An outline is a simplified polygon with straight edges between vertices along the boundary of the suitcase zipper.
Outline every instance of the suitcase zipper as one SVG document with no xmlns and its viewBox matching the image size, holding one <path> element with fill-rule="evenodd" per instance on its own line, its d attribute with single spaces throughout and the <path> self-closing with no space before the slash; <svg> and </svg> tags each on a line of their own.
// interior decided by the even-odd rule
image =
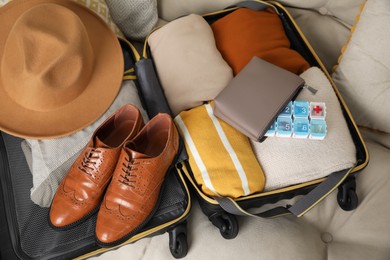
<svg viewBox="0 0 390 260">
<path fill-rule="evenodd" d="M 306 84 L 304 84 L 303 88 L 309 90 L 314 96 L 318 91 L 318 90 Z"/>
</svg>

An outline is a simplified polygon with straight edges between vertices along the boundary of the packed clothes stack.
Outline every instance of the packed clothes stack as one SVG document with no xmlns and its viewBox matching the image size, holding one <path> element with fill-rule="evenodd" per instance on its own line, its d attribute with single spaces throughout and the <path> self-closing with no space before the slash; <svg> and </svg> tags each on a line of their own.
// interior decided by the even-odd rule
<svg viewBox="0 0 390 260">
<path fill-rule="evenodd" d="M 303 216 L 340 185 L 338 204 L 345 210 L 351 210 L 357 207 L 357 198 L 354 188 L 354 174 L 368 165 L 367 150 L 352 117 L 324 67 L 299 29 L 282 6 L 256 1 L 247 1 L 203 16 L 191 14 L 177 18 L 165 25 L 152 31 L 146 39 L 143 50 L 143 59 L 138 63 L 137 72 L 143 93 L 158 93 L 148 98 L 159 104 L 165 104 L 164 108 L 172 113 L 186 149 L 186 154 L 182 154 L 177 167 L 187 178 L 197 197 L 202 210 L 219 230 L 222 236 L 227 239 L 236 238 L 239 229 L 236 215 L 265 218 L 288 215 Z M 262 205 L 293 200 L 295 205 L 286 204 L 271 206 L 262 211 Z M 264 121 L 266 126 L 259 137 L 252 134 L 260 131 L 256 121 Z M 218 112 L 221 96 L 224 96 L 224 113 Z M 273 125 L 279 133 L 271 135 Z M 277 93 L 281 93 L 283 88 L 284 93 L 282 101 Z M 282 114 L 295 106 L 295 111 Z M 306 195 L 297 201 L 298 195 Z M 265 105 L 276 100 L 276 104 Z M 348 184 L 342 184 L 348 178 Z M 290 89 L 284 85 L 292 85 Z"/>
</svg>

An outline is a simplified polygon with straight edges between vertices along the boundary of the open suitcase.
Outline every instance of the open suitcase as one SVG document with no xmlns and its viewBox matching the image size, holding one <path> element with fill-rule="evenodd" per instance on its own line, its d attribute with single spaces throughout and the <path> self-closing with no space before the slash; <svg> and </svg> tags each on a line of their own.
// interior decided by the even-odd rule
<svg viewBox="0 0 390 260">
<path fill-rule="evenodd" d="M 0 219 L 1 259 L 66 259 L 75 258 L 82 259 L 96 255 L 115 248 L 100 248 L 95 242 L 95 234 L 96 214 L 81 224 L 67 231 L 56 231 L 49 227 L 48 220 L 49 208 L 42 208 L 32 202 L 30 198 L 30 190 L 32 186 L 32 176 L 30 172 L 21 147 L 22 139 L 0 132 L 0 139 Z M 186 255 L 188 248 L 187 244 L 186 221 L 191 205 L 190 194 L 181 172 L 173 169 L 166 176 L 160 205 L 153 217 L 142 230 L 127 241 L 117 247 L 134 242 L 145 237 L 158 235 L 169 232 L 169 247 L 173 257 L 180 258 Z M 137 77 L 131 74 L 134 65 L 133 46 L 123 39 L 121 43 L 125 60 L 125 67 L 127 72 L 123 79 L 133 80 Z"/>
<path fill-rule="evenodd" d="M 332 173 L 328 177 L 316 179 L 305 183 L 301 183 L 278 189 L 233 199 L 226 197 L 212 197 L 205 194 L 195 180 L 194 175 L 188 162 L 186 152 L 182 151 L 181 162 L 177 166 L 178 170 L 187 177 L 189 184 L 196 195 L 203 212 L 215 226 L 219 228 L 221 235 L 227 239 L 233 239 L 238 233 L 239 227 L 235 215 L 264 217 L 268 218 L 293 214 L 299 217 L 303 215 L 333 191 L 338 188 L 337 200 L 341 208 L 345 210 L 354 210 L 358 204 L 358 199 L 355 191 L 356 187 L 354 175 L 368 164 L 368 151 L 353 119 L 337 88 L 318 57 L 309 43 L 285 8 L 277 2 L 245 1 L 221 11 L 203 15 L 204 19 L 210 24 L 239 8 L 249 8 L 255 10 L 262 10 L 271 6 L 277 12 L 282 22 L 285 32 L 291 43 L 291 48 L 299 52 L 311 66 L 317 66 L 323 71 L 330 82 L 339 101 L 356 149 L 357 164 L 351 168 Z M 147 97 L 152 107 L 158 111 L 170 112 L 169 107 L 160 84 L 147 39 L 144 47 L 143 58 L 136 65 L 139 81 L 149 93 Z"/>
</svg>

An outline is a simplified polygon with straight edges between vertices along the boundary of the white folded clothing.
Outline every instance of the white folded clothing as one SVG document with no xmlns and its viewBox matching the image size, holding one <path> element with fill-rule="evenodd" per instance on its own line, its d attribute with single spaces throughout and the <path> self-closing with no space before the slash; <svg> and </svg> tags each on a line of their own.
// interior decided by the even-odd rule
<svg viewBox="0 0 390 260">
<path fill-rule="evenodd" d="M 139 98 L 137 89 L 133 81 L 124 81 L 118 95 L 108 110 L 97 121 L 81 130 L 71 135 L 65 137 L 45 140 L 33 140 L 27 139 L 23 141 L 21 145 L 31 172 L 33 177 L 33 186 L 31 189 L 31 198 L 34 203 L 44 207 L 49 207 L 57 189 L 60 183 L 77 157 L 88 142 L 96 128 L 109 116 L 116 110 L 124 105 L 129 103 L 133 104 L 139 108 L 146 123 L 148 120 L 147 115 L 142 106 Z"/>
<path fill-rule="evenodd" d="M 303 183 L 328 176 L 331 173 L 352 167 L 356 162 L 356 149 L 341 109 L 341 106 L 335 93 L 328 79 L 319 68 L 313 67 L 299 75 L 305 80 L 306 84 L 318 90 L 318 92 L 314 95 L 305 88 L 301 91 L 296 100 L 304 100 L 314 102 L 326 102 L 326 112 L 327 134 L 324 140 L 299 139 L 291 138 L 269 137 L 262 143 L 251 141 L 252 147 L 260 164 L 266 176 L 265 191 L 268 191 L 289 186 L 295 184 Z"/>
</svg>

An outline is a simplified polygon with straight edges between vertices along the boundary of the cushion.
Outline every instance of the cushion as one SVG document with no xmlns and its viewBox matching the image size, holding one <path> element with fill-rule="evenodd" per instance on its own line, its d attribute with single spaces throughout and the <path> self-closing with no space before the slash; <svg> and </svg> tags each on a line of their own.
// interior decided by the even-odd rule
<svg viewBox="0 0 390 260">
<path fill-rule="evenodd" d="M 389 114 L 390 108 L 390 54 L 388 47 L 390 40 L 390 6 L 388 0 L 371 0 L 366 3 L 352 36 L 341 58 L 340 62 L 332 76 L 354 117 L 357 124 L 390 133 L 390 118 Z"/>
<path fill-rule="evenodd" d="M 173 114 L 175 115 L 184 110 L 201 105 L 205 101 L 214 99 L 218 93 L 222 90 L 233 77 L 231 68 L 223 59 L 216 47 L 213 33 L 210 27 L 203 17 L 194 14 L 180 18 L 169 23 L 155 31 L 151 34 L 148 41 L 157 72 L 166 97 Z"/>
<path fill-rule="evenodd" d="M 303 10 L 310 10 L 320 14 L 320 15 L 327 16 L 331 17 L 340 22 L 345 26 L 351 26 L 355 24 L 355 18 L 360 6 L 366 0 L 345 0 L 341 1 L 337 0 L 314 0 L 310 1 L 304 0 L 281 0 L 279 2 L 286 6 L 291 7 L 299 8 Z M 314 26 L 312 25 L 306 25 L 309 26 Z"/>
<path fill-rule="evenodd" d="M 248 138 L 230 125 L 214 116 L 211 104 L 207 104 L 182 112 L 175 118 L 175 122 L 185 142 L 185 146 L 189 157 L 189 162 L 196 182 L 204 193 L 210 196 L 221 196 L 235 198 L 248 195 L 262 191 L 264 187 L 264 174 L 251 148 Z"/>
<path fill-rule="evenodd" d="M 298 139 L 293 138 L 269 137 L 263 143 L 251 142 L 252 146 L 266 176 L 266 183 L 265 190 L 272 190 L 321 178 L 327 176 L 331 173 L 352 167 L 356 162 L 356 149 L 340 106 L 338 100 L 328 79 L 322 71 L 316 67 L 312 67 L 300 75 L 308 85 L 318 90 L 314 96 L 310 91 L 303 89 L 295 100 L 301 100 L 326 103 L 326 112 L 327 134 L 324 140 Z"/>
<path fill-rule="evenodd" d="M 340 21 L 329 15 L 323 15 L 316 11 L 306 9 L 292 8 L 287 8 L 302 32 L 308 40 L 315 52 L 319 57 L 329 73 L 331 72 L 340 55 L 340 50 L 347 40 L 350 35 L 350 26 L 344 23 L 340 23 Z M 337 35 L 337 37 L 331 37 L 328 35 Z M 358 14 L 359 9 L 357 9 L 355 14 Z M 307 1 L 305 2 L 309 3 L 312 1 Z"/>
<path fill-rule="evenodd" d="M 245 8 L 241 8 L 218 20 L 211 25 L 213 30 L 217 47 L 224 58 L 233 69 L 235 75 L 251 60 L 253 56 L 256 56 L 296 74 L 299 74 L 309 68 L 309 65 L 298 52 L 290 49 L 290 43 L 286 35 L 281 21 L 278 15 L 270 8 L 263 11 L 256 11 Z"/>
</svg>

